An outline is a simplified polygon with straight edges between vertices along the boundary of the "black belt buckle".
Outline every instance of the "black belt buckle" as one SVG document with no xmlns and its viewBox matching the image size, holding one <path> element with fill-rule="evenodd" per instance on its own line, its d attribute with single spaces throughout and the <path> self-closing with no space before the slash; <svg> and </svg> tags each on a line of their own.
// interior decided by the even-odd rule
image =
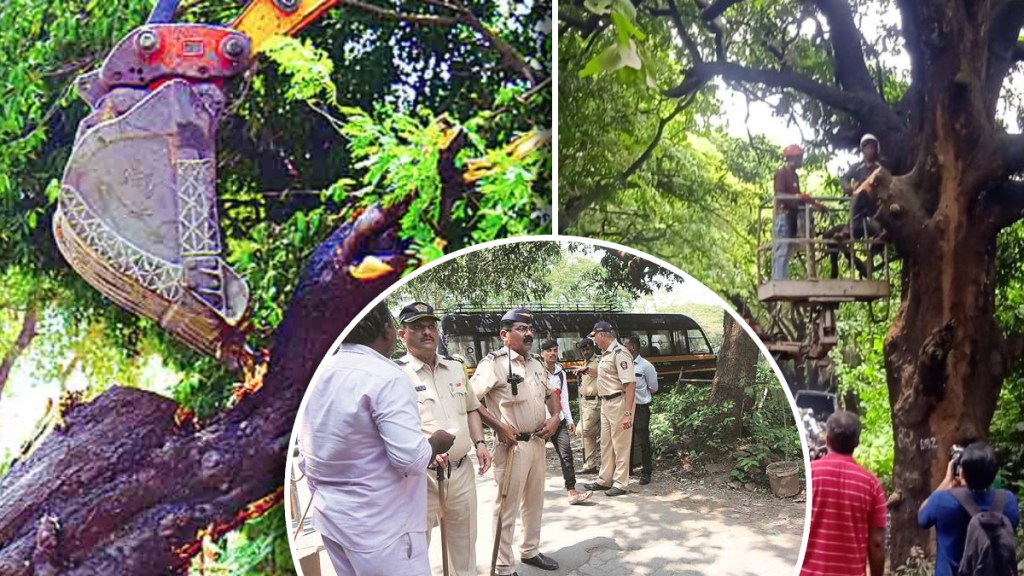
<svg viewBox="0 0 1024 576">
<path fill-rule="evenodd" d="M 583 396 L 584 399 L 590 401 L 596 400 L 599 399 L 599 396 Z"/>
<path fill-rule="evenodd" d="M 516 435 L 516 440 L 520 442 L 527 442 L 533 439 L 533 433 L 520 433 Z"/>
</svg>

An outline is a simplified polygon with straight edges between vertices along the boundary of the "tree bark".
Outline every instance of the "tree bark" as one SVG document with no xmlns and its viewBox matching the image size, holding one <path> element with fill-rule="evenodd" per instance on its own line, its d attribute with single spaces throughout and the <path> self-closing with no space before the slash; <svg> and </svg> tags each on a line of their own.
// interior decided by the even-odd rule
<svg viewBox="0 0 1024 576">
<path fill-rule="evenodd" d="M 31 302 L 26 310 L 22 320 L 22 326 L 17 337 L 9 350 L 0 363 L 0 398 L 2 398 L 3 390 L 13 368 L 15 362 L 21 354 L 25 351 L 37 334 L 38 308 L 38 302 Z"/>
<path fill-rule="evenodd" d="M 236 406 L 201 426 L 176 421 L 177 403 L 152 393 L 115 387 L 89 403 L 64 409 L 63 422 L 28 459 L 13 466 L 0 483 L 0 575 L 15 576 L 62 574 L 144 575 L 186 572 L 190 557 L 199 551 L 203 534 L 218 537 L 281 500 L 286 455 L 295 414 L 313 371 L 346 325 L 374 297 L 397 280 L 404 268 L 392 231 L 407 207 L 400 205 L 384 211 L 375 207 L 336 231 L 312 256 L 300 279 L 282 323 L 275 332 L 273 355 L 262 388 L 241 400 Z M 371 281 L 355 280 L 347 270 L 367 254 L 393 255 L 394 273 Z"/>
<path fill-rule="evenodd" d="M 724 338 L 718 357 L 718 364 L 709 399 L 710 406 L 731 403 L 731 407 L 721 416 L 719 422 L 724 422 L 720 439 L 726 445 L 734 445 L 742 435 L 744 404 L 746 400 L 745 388 L 756 383 L 756 367 L 759 356 L 759 349 L 753 340 L 733 318 L 730 314 L 724 312 Z"/>
</svg>

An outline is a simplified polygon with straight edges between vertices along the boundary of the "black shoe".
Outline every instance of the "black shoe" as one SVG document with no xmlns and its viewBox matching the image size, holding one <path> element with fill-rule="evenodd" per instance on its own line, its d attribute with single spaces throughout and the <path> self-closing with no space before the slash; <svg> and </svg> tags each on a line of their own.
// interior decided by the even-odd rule
<svg viewBox="0 0 1024 576">
<path fill-rule="evenodd" d="M 612 487 L 605 492 L 605 496 L 613 497 L 622 495 L 627 494 L 627 492 L 617 487 Z"/>
<path fill-rule="evenodd" d="M 589 483 L 585 484 L 585 488 L 590 491 L 606 491 L 611 489 L 613 487 L 606 486 L 596 483 Z"/>
<path fill-rule="evenodd" d="M 559 569 L 559 564 L 554 560 L 540 553 L 535 556 L 530 558 L 522 558 L 521 561 L 526 564 L 534 566 L 543 570 L 553 571 Z"/>
<path fill-rule="evenodd" d="M 579 474 L 584 475 L 594 474 L 598 473 L 598 468 L 594 467 L 590 467 L 592 468 L 587 468 L 580 471 Z"/>
<path fill-rule="evenodd" d="M 641 475 L 639 480 L 639 484 L 642 485 L 646 485 L 650 483 L 651 481 L 651 476 L 649 475 Z"/>
</svg>

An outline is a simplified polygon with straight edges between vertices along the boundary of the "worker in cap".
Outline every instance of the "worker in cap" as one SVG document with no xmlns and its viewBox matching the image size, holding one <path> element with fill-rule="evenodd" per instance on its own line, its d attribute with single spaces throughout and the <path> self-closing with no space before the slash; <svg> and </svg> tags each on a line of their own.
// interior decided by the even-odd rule
<svg viewBox="0 0 1024 576">
<path fill-rule="evenodd" d="M 598 472 L 597 449 L 599 435 L 601 428 L 601 407 L 597 384 L 597 374 L 599 360 L 593 340 L 589 337 L 583 337 L 576 344 L 585 364 L 575 372 L 579 380 L 579 393 L 580 421 L 577 427 L 577 435 L 583 439 L 584 463 L 580 474 L 594 474 Z"/>
<path fill-rule="evenodd" d="M 443 529 L 445 533 L 450 574 L 457 576 L 476 576 L 477 500 L 473 464 L 468 454 L 475 451 L 480 476 L 489 469 L 492 459 L 484 438 L 480 403 L 476 395 L 470 390 L 463 365 L 448 356 L 440 356 L 437 351 L 440 339 L 439 318 L 430 305 L 422 302 L 414 302 L 401 309 L 398 316 L 400 325 L 397 333 L 408 353 L 397 361 L 409 378 L 417 394 L 422 433 L 429 438 L 436 430 L 457 429 L 454 444 L 448 452 L 437 456 L 427 476 L 427 542 L 429 547 L 432 529 L 439 523 L 439 475 L 445 489 Z"/>
<path fill-rule="evenodd" d="M 539 551 L 540 534 L 546 472 L 545 448 L 547 439 L 558 431 L 560 406 L 544 367 L 530 352 L 534 340 L 533 315 L 526 307 L 508 311 L 501 319 L 499 336 L 505 346 L 487 354 L 477 366 L 471 382 L 474 392 L 488 409 L 480 413 L 485 424 L 494 429 L 500 442 L 494 451 L 494 473 L 499 489 L 494 518 L 495 534 L 499 541 L 495 573 L 499 575 L 515 574 L 512 543 L 516 519 L 522 517 L 523 537 L 519 555 L 524 563 L 546 570 L 558 570 L 558 563 Z M 505 476 L 509 474 L 507 494 L 502 505 L 502 489 Z M 512 466 L 507 465 L 514 450 Z"/>
<path fill-rule="evenodd" d="M 783 151 L 785 162 L 774 174 L 774 199 L 772 270 L 772 279 L 777 280 L 786 280 L 789 276 L 788 266 L 792 250 L 791 240 L 796 236 L 797 216 L 801 209 L 801 199 L 806 197 L 801 191 L 798 170 L 803 164 L 804 151 L 798 144 L 792 144 L 785 147 Z"/>
<path fill-rule="evenodd" d="M 611 324 L 605 321 L 598 321 L 590 334 L 601 353 L 598 364 L 597 379 L 598 393 L 601 399 L 601 464 L 597 482 L 585 486 L 590 491 L 605 491 L 606 496 L 620 496 L 625 494 L 629 481 L 629 462 L 632 439 L 632 424 L 635 407 L 635 396 L 636 380 L 632 354 L 617 340 Z"/>
<path fill-rule="evenodd" d="M 880 162 L 880 145 L 878 140 L 874 135 L 867 133 L 860 139 L 861 161 L 853 165 L 842 177 L 842 186 L 846 195 L 853 195 L 863 183 L 883 166 Z M 880 232 L 880 227 L 872 220 L 878 206 L 870 193 L 857 193 L 852 201 L 852 220 L 853 228 L 851 232 L 854 238 L 859 238 L 875 235 L 871 232 Z"/>
<path fill-rule="evenodd" d="M 846 195 L 852 197 L 850 203 L 850 220 L 848 225 L 841 225 L 825 233 L 824 237 L 842 240 L 868 238 L 875 238 L 881 235 L 883 228 L 873 219 L 878 207 L 873 189 L 874 179 L 885 170 L 880 159 L 880 143 L 873 134 L 864 134 L 860 141 L 861 160 L 853 165 L 841 178 L 841 185 Z M 858 271 L 862 279 L 871 276 L 866 263 L 846 250 L 841 250 L 844 255 Z M 831 274 L 833 278 L 838 277 L 838 255 L 840 251 L 831 251 L 830 258 L 832 269 Z M 881 249 L 881 245 L 872 245 L 869 253 L 872 258 Z"/>
</svg>

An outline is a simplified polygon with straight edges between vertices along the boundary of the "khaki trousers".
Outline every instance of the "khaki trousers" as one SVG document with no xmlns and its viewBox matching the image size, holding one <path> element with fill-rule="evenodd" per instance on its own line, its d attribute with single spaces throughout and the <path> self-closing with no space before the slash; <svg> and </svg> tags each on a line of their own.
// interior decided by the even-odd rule
<svg viewBox="0 0 1024 576">
<path fill-rule="evenodd" d="M 601 430 L 601 399 L 587 400 L 581 397 L 579 400 L 581 415 L 579 424 L 580 434 L 583 440 L 584 456 L 583 469 L 596 468 L 598 464 L 597 455 L 598 438 Z"/>
<path fill-rule="evenodd" d="M 512 550 L 516 519 L 521 515 L 524 535 L 520 550 L 520 558 L 531 558 L 537 555 L 540 537 L 546 470 L 545 454 L 546 441 L 535 437 L 528 442 L 519 442 L 511 471 L 506 469 L 509 450 L 504 444 L 499 444 L 494 453 L 494 472 L 499 491 L 495 504 L 494 515 L 494 530 L 497 530 L 498 516 L 501 499 L 500 492 L 506 472 L 511 475 L 502 518 L 502 529 L 496 567 L 496 575 L 511 575 L 514 571 L 514 558 Z"/>
<path fill-rule="evenodd" d="M 632 437 L 632 430 L 623 430 L 621 423 L 626 406 L 624 394 L 609 400 L 602 400 L 601 413 L 601 465 L 597 484 L 604 486 L 614 486 L 625 490 L 629 481 L 629 460 Z"/>
<path fill-rule="evenodd" d="M 474 462 L 468 455 L 459 468 L 452 468 L 450 477 L 445 480 L 445 489 L 446 503 L 444 525 L 448 550 L 449 571 L 452 576 L 476 576 L 477 501 L 474 474 Z M 438 511 L 439 503 L 438 484 L 435 470 L 427 470 L 428 483 L 427 542 L 429 546 L 434 527 L 438 524 Z M 438 546 L 440 541 L 440 532 L 437 536 Z"/>
</svg>

